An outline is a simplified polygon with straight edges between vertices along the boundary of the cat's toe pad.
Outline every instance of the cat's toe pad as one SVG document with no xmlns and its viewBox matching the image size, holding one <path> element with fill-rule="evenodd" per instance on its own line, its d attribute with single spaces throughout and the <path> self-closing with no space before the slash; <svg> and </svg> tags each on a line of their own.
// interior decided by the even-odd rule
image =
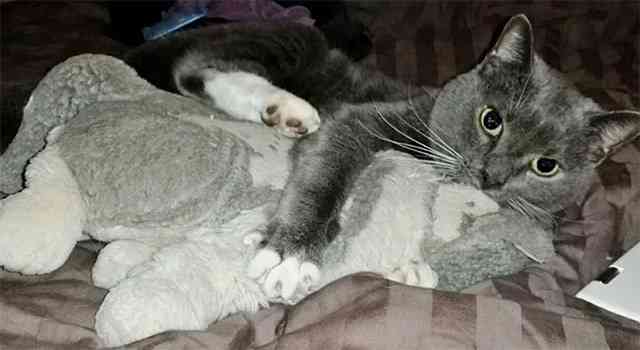
<svg viewBox="0 0 640 350">
<path fill-rule="evenodd" d="M 298 282 L 300 281 L 300 263 L 298 259 L 294 257 L 289 257 L 282 261 L 283 262 L 269 272 L 263 285 L 264 291 L 269 298 L 276 298 L 281 297 L 285 300 L 290 299 L 294 294 L 298 286 Z"/>
<path fill-rule="evenodd" d="M 280 92 L 267 99 L 265 108 L 261 116 L 262 121 L 268 126 L 277 128 L 279 132 L 288 137 L 300 137 L 315 132 L 320 127 L 320 119 L 317 110 L 306 101 L 292 94 L 285 92 Z"/>
<path fill-rule="evenodd" d="M 436 272 L 432 270 L 430 266 L 426 263 L 418 263 L 412 262 L 395 269 L 388 275 L 386 277 L 394 281 L 412 286 L 427 288 L 433 288 L 437 286 L 438 282 L 438 276 Z"/>
<path fill-rule="evenodd" d="M 299 258 L 295 257 L 288 257 L 282 260 L 276 252 L 270 249 L 262 249 L 254 258 L 250 263 L 248 273 L 250 277 L 258 280 L 262 285 L 264 293 L 272 300 L 280 300 L 291 303 L 298 298 L 307 294 L 320 282 L 320 270 L 316 264 L 307 261 L 301 262 Z"/>
</svg>

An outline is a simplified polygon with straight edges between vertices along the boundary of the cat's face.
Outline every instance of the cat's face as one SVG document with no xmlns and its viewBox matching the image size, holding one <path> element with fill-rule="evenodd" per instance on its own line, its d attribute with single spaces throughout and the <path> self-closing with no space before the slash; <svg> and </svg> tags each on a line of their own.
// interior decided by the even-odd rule
<svg viewBox="0 0 640 350">
<path fill-rule="evenodd" d="M 629 111 L 607 113 L 591 100 L 582 96 L 565 80 L 533 53 L 530 23 L 524 16 L 516 16 L 508 23 L 496 45 L 486 58 L 475 68 L 447 83 L 437 98 L 431 114 L 429 125 L 449 147 L 432 142 L 447 157 L 454 160 L 457 166 L 448 172 L 454 180 L 475 185 L 501 204 L 516 209 L 524 207 L 530 214 L 543 216 L 561 209 L 585 195 L 597 165 L 610 150 L 640 133 L 640 114 Z"/>
</svg>

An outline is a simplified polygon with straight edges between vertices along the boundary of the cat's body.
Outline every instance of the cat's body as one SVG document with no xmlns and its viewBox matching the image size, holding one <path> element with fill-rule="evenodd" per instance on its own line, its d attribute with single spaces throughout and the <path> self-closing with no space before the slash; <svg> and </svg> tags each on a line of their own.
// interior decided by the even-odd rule
<svg viewBox="0 0 640 350">
<path fill-rule="evenodd" d="M 597 165 L 612 149 L 640 133 L 640 119 L 635 111 L 605 112 L 593 101 L 583 96 L 533 52 L 531 26 L 523 15 L 511 18 L 495 46 L 478 66 L 448 82 L 436 97 L 423 93 L 407 98 L 418 91 L 351 62 L 343 54 L 328 49 L 321 35 L 312 28 L 294 25 L 240 26 L 221 31 L 187 33 L 175 38 L 144 46 L 130 55 L 127 60 L 142 76 L 159 87 L 180 92 L 237 117 L 276 126 L 287 136 L 304 136 L 295 146 L 294 167 L 276 213 L 264 233 L 265 245 L 249 266 L 249 274 L 256 278 L 264 277 L 263 284 L 268 294 L 281 296 L 286 299 L 298 288 L 305 288 L 317 281 L 323 250 L 339 232 L 338 215 L 349 187 L 377 152 L 392 148 L 407 152 L 437 167 L 452 181 L 475 185 L 502 205 L 544 221 L 568 204 L 580 199 L 587 189 Z"/>
</svg>

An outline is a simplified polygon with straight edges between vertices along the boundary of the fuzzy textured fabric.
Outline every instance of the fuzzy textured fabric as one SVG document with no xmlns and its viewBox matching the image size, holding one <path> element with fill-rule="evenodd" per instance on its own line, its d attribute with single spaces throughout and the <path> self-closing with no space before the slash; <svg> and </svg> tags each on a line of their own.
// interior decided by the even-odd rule
<svg viewBox="0 0 640 350">
<path fill-rule="evenodd" d="M 103 248 L 92 271 L 95 285 L 110 289 L 96 317 L 96 330 L 106 346 L 116 346 L 172 329 L 204 329 L 212 322 L 238 311 L 252 312 L 270 302 L 256 282 L 246 276 L 247 263 L 254 255 L 260 232 L 276 206 L 290 169 L 288 151 L 294 142 L 261 125 L 232 120 L 189 99 L 155 89 L 121 61 L 105 55 L 83 55 L 72 58 L 54 68 L 39 84 L 25 109 L 24 120 L 18 136 L 0 160 L 0 190 L 14 194 L 0 201 L 0 265 L 10 270 L 28 273 L 46 273 L 60 267 L 77 241 L 90 237 L 110 243 Z M 550 233 L 523 217 L 501 208 L 484 194 L 471 188 L 444 182 L 433 169 L 398 152 L 383 152 L 361 175 L 349 196 L 340 220 L 343 231 L 325 253 L 320 287 L 344 275 L 366 270 L 416 285 L 458 291 L 490 277 L 516 272 L 532 262 L 531 256 L 542 261 L 554 255 Z M 26 188 L 20 188 L 26 166 Z M 310 291 L 301 291 L 298 300 Z"/>
</svg>

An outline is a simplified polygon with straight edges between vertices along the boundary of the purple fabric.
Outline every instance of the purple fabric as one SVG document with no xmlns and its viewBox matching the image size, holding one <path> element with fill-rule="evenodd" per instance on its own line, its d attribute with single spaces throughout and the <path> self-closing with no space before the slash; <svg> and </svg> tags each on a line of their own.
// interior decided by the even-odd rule
<svg viewBox="0 0 640 350">
<path fill-rule="evenodd" d="M 283 7 L 273 1 L 267 0 L 177 0 L 176 4 L 172 10 L 180 11 L 187 8 L 208 8 L 208 13 L 207 17 L 232 21 L 260 21 L 271 20 L 296 22 L 307 25 L 313 25 L 314 21 L 310 16 L 310 11 L 306 8 L 302 6 Z"/>
</svg>

